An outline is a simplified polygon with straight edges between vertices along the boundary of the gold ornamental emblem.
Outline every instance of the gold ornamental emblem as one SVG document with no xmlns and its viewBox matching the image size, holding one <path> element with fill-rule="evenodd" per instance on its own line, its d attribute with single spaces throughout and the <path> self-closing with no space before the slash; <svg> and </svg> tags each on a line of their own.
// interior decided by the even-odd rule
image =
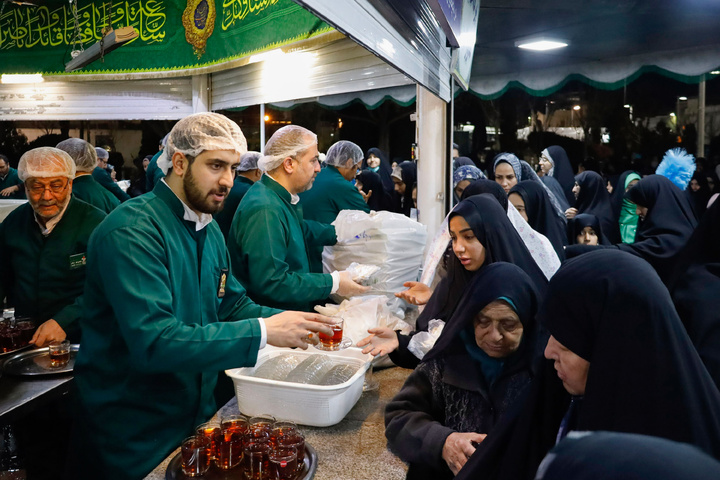
<svg viewBox="0 0 720 480">
<path fill-rule="evenodd" d="M 193 45 L 193 50 L 198 59 L 205 53 L 206 43 L 213 32 L 216 16 L 216 12 L 214 0 L 187 0 L 187 6 L 183 13 L 182 18 L 183 25 L 185 29 L 187 42 Z"/>
</svg>

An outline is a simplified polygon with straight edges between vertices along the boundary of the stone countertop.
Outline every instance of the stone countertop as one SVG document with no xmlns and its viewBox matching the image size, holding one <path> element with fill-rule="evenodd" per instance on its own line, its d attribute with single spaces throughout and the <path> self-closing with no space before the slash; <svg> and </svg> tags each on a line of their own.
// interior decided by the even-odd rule
<svg viewBox="0 0 720 480">
<path fill-rule="evenodd" d="M 316 450 L 319 460 L 314 480 L 338 480 L 347 479 L 366 480 L 382 478 L 384 480 L 401 480 L 405 478 L 407 465 L 387 450 L 387 444 L 384 434 L 384 407 L 400 389 L 411 370 L 393 367 L 374 372 L 374 376 L 380 386 L 377 391 L 363 393 L 358 402 L 340 423 L 329 427 L 317 427 L 301 426 L 307 442 Z M 167 466 L 172 458 L 179 453 L 179 447 L 144 479 L 147 480 L 164 480 Z M 236 399 L 232 398 L 213 418 L 238 412 Z"/>
</svg>

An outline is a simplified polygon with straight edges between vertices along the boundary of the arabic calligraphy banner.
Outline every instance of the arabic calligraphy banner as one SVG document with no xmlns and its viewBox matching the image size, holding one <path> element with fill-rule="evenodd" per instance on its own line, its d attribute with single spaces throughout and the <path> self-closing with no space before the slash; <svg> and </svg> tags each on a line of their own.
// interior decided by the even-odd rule
<svg viewBox="0 0 720 480">
<path fill-rule="evenodd" d="M 290 0 L 127 0 L 123 1 L 77 0 L 76 12 L 67 1 L 48 0 L 45 6 L 30 7 L 7 4 L 0 15 L 0 73 L 29 73 L 64 74 L 65 65 L 71 58 L 71 51 L 82 45 L 85 49 L 101 40 L 103 30 L 110 22 L 114 28 L 133 26 L 140 36 L 107 56 L 69 75 L 108 73 L 124 73 L 179 70 L 215 65 L 331 31 L 331 27 Z"/>
</svg>

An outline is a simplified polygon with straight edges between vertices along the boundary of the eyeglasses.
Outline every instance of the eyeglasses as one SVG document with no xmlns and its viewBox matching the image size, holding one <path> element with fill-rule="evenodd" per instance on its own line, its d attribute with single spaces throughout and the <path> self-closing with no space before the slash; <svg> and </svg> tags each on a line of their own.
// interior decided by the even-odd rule
<svg viewBox="0 0 720 480">
<path fill-rule="evenodd" d="M 58 194 L 62 192 L 66 189 L 69 184 L 69 179 L 64 183 L 61 181 L 54 181 L 47 185 L 40 183 L 34 182 L 30 185 L 27 186 L 30 192 L 36 195 L 42 195 L 45 191 L 49 189 L 53 194 Z"/>
</svg>

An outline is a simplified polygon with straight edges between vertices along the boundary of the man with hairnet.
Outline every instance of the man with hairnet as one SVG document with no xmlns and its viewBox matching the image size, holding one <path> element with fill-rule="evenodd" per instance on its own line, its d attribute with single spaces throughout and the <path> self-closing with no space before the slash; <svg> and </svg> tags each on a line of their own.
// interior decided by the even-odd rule
<svg viewBox="0 0 720 480">
<path fill-rule="evenodd" d="M 221 233 L 212 216 L 221 206 L 233 184 L 233 174 L 247 148 L 245 138 L 236 123 L 216 113 L 197 113 L 180 120 L 172 129 L 164 154 L 172 164 L 169 173 L 152 191 L 121 204 L 96 231 L 89 243 L 87 289 L 83 297 L 82 344 L 74 369 L 79 398 L 76 434 L 71 451 L 71 478 L 143 478 L 217 410 L 213 394 L 219 370 L 256 365 L 259 350 L 266 345 L 304 348 L 317 341 L 316 332 L 330 333 L 331 319 L 317 314 L 282 311 L 254 304 L 230 272 L 230 259 Z"/>
<path fill-rule="evenodd" d="M 101 210 L 107 214 L 111 212 L 114 208 L 120 205 L 120 201 L 96 181 L 91 174 L 97 165 L 97 158 L 95 148 L 90 144 L 84 140 L 75 138 L 69 138 L 59 143 L 56 148 L 65 151 L 75 161 L 76 169 L 75 179 L 73 180 L 72 193 L 75 197 Z"/>
<path fill-rule="evenodd" d="M 325 161 L 326 167 L 321 170 L 313 184 L 313 188 L 300 194 L 300 204 L 303 208 L 304 218 L 328 224 L 334 221 L 341 210 L 358 210 L 370 213 L 370 209 L 357 188 L 351 183 L 355 178 L 364 156 L 362 149 L 353 142 L 342 140 L 333 145 L 328 149 Z M 322 258 L 323 245 L 313 244 L 308 246 L 311 273 L 323 273 Z"/>
<path fill-rule="evenodd" d="M 241 156 L 240 165 L 237 167 L 235 180 L 221 211 L 215 214 L 215 219 L 219 225 L 224 237 L 227 239 L 234 215 L 240 202 L 251 186 L 261 178 L 263 172 L 258 167 L 257 163 L 262 154 L 258 152 L 250 151 Z"/>
<path fill-rule="evenodd" d="M 5 198 L 16 199 L 24 199 L 24 189 L 22 183 L 18 177 L 17 170 L 11 167 L 7 156 L 0 154 L 0 196 Z"/>
<path fill-rule="evenodd" d="M 355 283 L 348 272 L 335 272 L 327 274 L 309 272 L 308 245 L 332 245 L 337 242 L 335 227 L 304 219 L 298 194 L 311 188 L 320 167 L 316 135 L 302 126 L 288 125 L 276 131 L 268 141 L 258 165 L 267 173 L 251 187 L 241 202 L 232 224 L 228 242 L 234 273 L 255 301 L 279 308 L 310 310 L 314 303 L 324 300 L 332 293 L 348 297 L 365 292 L 367 288 Z"/>
<path fill-rule="evenodd" d="M 92 170 L 92 176 L 98 183 L 112 194 L 121 202 L 123 202 L 132 198 L 118 186 L 106 169 L 108 165 L 109 156 L 109 152 L 103 148 L 97 146 L 95 149 L 97 157 L 97 167 Z"/>
<path fill-rule="evenodd" d="M 14 307 L 16 317 L 31 317 L 41 324 L 30 342 L 41 348 L 54 340 L 64 340 L 68 335 L 75 343 L 79 337 L 78 321 L 82 311 L 76 300 L 83 293 L 86 270 L 87 247 L 90 235 L 106 216 L 100 210 L 72 196 L 73 184 L 76 168 L 73 159 L 64 151 L 48 146 L 27 151 L 21 158 L 18 167 L 18 177 L 23 181 L 28 203 L 17 208 L 0 224 L 0 300 L 7 295 L 8 306 Z"/>
</svg>

